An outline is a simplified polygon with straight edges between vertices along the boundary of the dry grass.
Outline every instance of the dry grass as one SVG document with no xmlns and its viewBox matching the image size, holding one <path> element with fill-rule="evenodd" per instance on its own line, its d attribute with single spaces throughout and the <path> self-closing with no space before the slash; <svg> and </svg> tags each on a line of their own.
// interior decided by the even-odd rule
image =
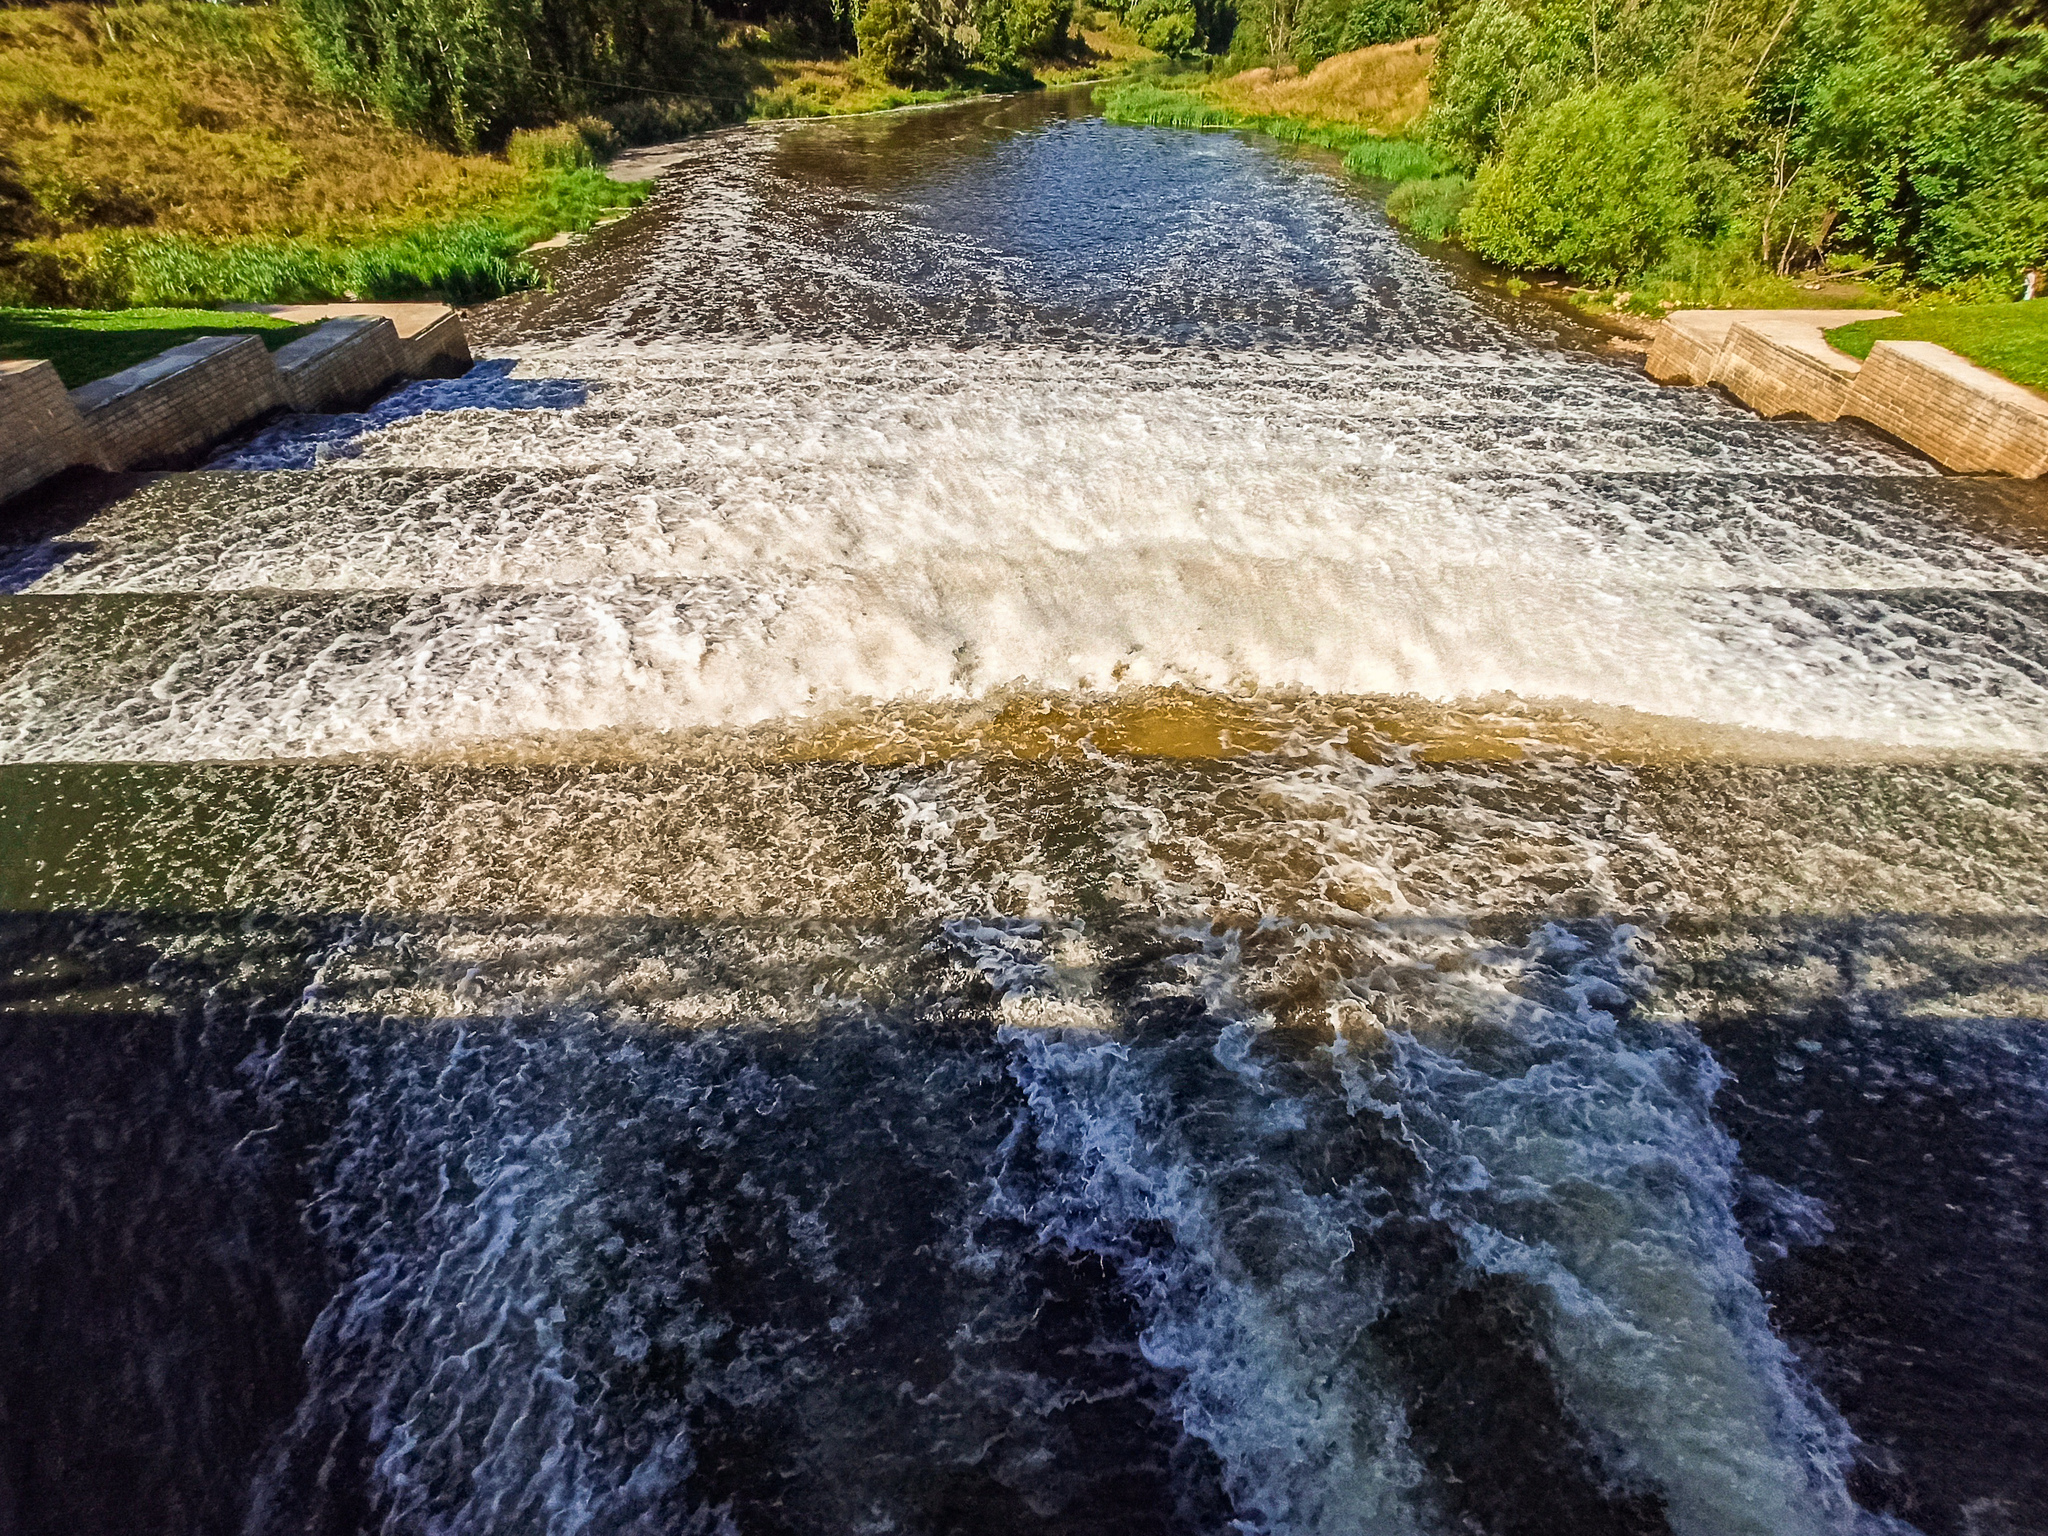
<svg viewBox="0 0 2048 1536">
<path fill-rule="evenodd" d="M 1060 59 L 1033 61 L 1028 75 L 1021 70 L 1007 74 L 970 68 L 943 89 L 910 90 L 877 82 L 855 56 L 825 59 L 765 57 L 759 61 L 771 77 L 769 83 L 751 93 L 748 115 L 759 119 L 849 114 L 958 99 L 986 91 L 1014 91 L 1035 81 L 1048 86 L 1115 75 L 1158 55 L 1140 45 L 1122 22 L 1108 13 L 1101 13 L 1112 25 L 1107 29 L 1076 29 L 1080 43 Z"/>
<path fill-rule="evenodd" d="M 1114 12 L 1103 10 L 1084 11 L 1077 8 L 1073 25 L 1092 66 L 1116 72 L 1159 57 L 1157 53 L 1140 42 L 1134 29 Z"/>
<path fill-rule="evenodd" d="M 1428 106 L 1428 82 L 1436 51 L 1436 38 L 1425 38 L 1374 46 L 1327 58 L 1306 75 L 1259 68 L 1216 82 L 1209 93 L 1218 103 L 1245 114 L 1307 118 L 1370 127 L 1381 132 L 1396 133 L 1420 121 Z"/>
<path fill-rule="evenodd" d="M 837 58 L 811 59 L 770 58 L 761 61 L 770 76 L 770 84 L 755 90 L 748 100 L 748 116 L 762 118 L 809 117 L 867 112 L 914 104 L 949 100 L 973 93 L 975 87 L 963 85 L 936 90 L 911 90 L 876 81 L 853 56 Z"/>
<path fill-rule="evenodd" d="M 76 229 L 131 222 L 214 239 L 255 234 L 292 238 L 345 239 L 416 219 L 426 208 L 443 215 L 509 195 L 526 173 L 499 160 L 446 153 L 315 91 L 274 9 L 190 3 L 141 3 L 92 8 L 0 9 L 0 134 L 39 201 Z"/>
</svg>

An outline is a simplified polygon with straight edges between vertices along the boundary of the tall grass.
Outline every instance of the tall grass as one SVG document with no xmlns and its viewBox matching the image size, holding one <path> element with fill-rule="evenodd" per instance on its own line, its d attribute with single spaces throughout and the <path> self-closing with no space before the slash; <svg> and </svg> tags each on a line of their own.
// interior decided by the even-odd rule
<svg viewBox="0 0 2048 1536">
<path fill-rule="evenodd" d="M 667 108 L 617 126 L 595 120 L 513 135 L 502 155 L 454 155 L 319 93 L 273 9 L 145 1 L 100 9 L 0 10 L 0 135 L 40 213 L 30 236 L 0 255 L 0 303 L 98 307 L 437 296 L 467 302 L 534 285 L 540 274 L 521 256 L 527 245 L 642 200 L 646 189 L 611 184 L 593 165 L 594 151 L 678 116 Z"/>
<path fill-rule="evenodd" d="M 71 236 L 24 251 L 10 271 L 0 272 L 0 301 L 48 300 L 103 308 L 339 300 L 393 300 L 430 296 L 465 304 L 536 286 L 542 277 L 522 252 L 554 230 L 586 228 L 606 211 L 638 203 L 648 188 L 615 184 L 593 169 L 575 168 L 533 172 L 522 194 L 482 211 L 427 221 L 354 241 L 245 236 L 211 240 L 191 234 L 128 230 Z"/>
<path fill-rule="evenodd" d="M 1256 132 L 1283 142 L 1321 147 L 1343 153 L 1346 171 L 1366 179 L 1394 181 L 1441 176 L 1449 168 L 1429 146 L 1416 140 L 1384 135 L 1360 124 L 1315 117 L 1250 113 L 1219 103 L 1200 85 L 1135 81 L 1097 90 L 1096 99 L 1106 119 L 1118 123 L 1193 129 L 1230 129 Z"/>
</svg>

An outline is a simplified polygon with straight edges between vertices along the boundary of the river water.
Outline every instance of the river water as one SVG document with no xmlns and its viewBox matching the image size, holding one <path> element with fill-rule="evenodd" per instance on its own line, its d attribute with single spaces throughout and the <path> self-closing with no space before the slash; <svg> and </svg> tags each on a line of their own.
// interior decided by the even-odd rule
<svg viewBox="0 0 2048 1536">
<path fill-rule="evenodd" d="M 198 471 L 92 487 L 18 520 L 0 557 L 1 1094 L 0 1530 L 28 1533 L 1397 1533 L 2004 1536 L 2048 1528 L 2048 519 L 2026 489 L 1950 478 L 1855 426 L 1761 422 L 1703 390 L 1662 390 L 1561 319 L 1498 298 L 1405 242 L 1326 160 L 1252 140 L 1108 126 L 1076 92 L 841 123 L 749 128 L 679 147 L 650 207 L 574 252 L 552 294 L 495 309 L 467 379 L 410 386 L 361 416 L 285 419 Z"/>
</svg>

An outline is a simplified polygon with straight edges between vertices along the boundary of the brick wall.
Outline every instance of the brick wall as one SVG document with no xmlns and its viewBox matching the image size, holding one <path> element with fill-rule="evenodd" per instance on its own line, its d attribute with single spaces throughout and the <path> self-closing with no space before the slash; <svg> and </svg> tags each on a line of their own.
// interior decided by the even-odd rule
<svg viewBox="0 0 2048 1536">
<path fill-rule="evenodd" d="M 294 410 L 311 413 L 325 413 L 354 408 L 408 371 L 397 330 L 387 317 L 331 320 L 281 349 L 274 357 L 285 396 Z"/>
<path fill-rule="evenodd" d="M 0 502 L 26 490 L 55 473 L 76 464 L 95 464 L 100 461 L 78 412 L 53 366 L 45 361 L 0 361 Z"/>
<path fill-rule="evenodd" d="M 177 467 L 214 441 L 287 404 L 279 374 L 261 340 L 246 335 L 207 337 L 170 349 L 147 362 L 71 392 L 88 431 L 96 438 L 107 467 L 115 469 Z"/>
<path fill-rule="evenodd" d="M 2030 478 L 2048 471 L 2048 400 L 1970 363 L 1934 343 L 1908 341 L 1876 342 L 1844 412 L 1915 446 L 1948 468 L 1965 472 L 1996 472 Z"/>
</svg>

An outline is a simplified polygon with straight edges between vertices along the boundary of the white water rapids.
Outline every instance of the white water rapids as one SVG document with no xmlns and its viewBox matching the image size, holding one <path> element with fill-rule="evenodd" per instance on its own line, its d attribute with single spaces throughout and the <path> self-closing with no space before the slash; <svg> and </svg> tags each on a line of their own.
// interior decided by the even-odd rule
<svg viewBox="0 0 2048 1536">
<path fill-rule="evenodd" d="M 32 1247 L 91 1209 L 126 1266 L 217 1266 L 233 1295 L 278 1293 L 275 1365 L 251 1366 L 189 1316 L 79 1322 L 80 1338 L 148 1337 L 229 1384 L 100 1403 L 48 1385 L 53 1441 L 123 1422 L 140 1458 L 231 1469 L 176 1498 L 250 1532 L 1201 1532 L 1741 1536 L 2030 1529 L 2040 1483 L 1934 1441 L 1912 1384 L 1957 1391 L 1956 1440 L 2012 1422 L 2042 1331 L 2018 1328 L 2006 1378 L 1959 1342 L 2011 1298 L 1994 1278 L 1912 1292 L 1853 1339 L 1843 1273 L 1891 1221 L 2023 1267 L 2031 1230 L 1945 1196 L 1880 1193 L 1854 1135 L 1907 1138 L 1936 1098 L 2030 1148 L 2041 1105 L 2048 550 L 2019 498 L 1953 480 L 1855 426 L 1759 421 L 1706 391 L 1670 390 L 1435 265 L 1322 165 L 1240 140 L 1113 128 L 1066 105 L 1020 104 L 718 136 L 680 151 L 664 193 L 497 326 L 469 378 L 411 385 L 357 416 L 293 419 L 0 553 L 0 879 L 24 982 L 51 1016 L 161 1020 L 176 1193 L 122 1202 L 83 1151 L 13 1185 Z M 205 1245 L 151 1235 L 152 1207 L 228 1224 L 199 1190 L 237 1180 L 288 1215 Z M 111 1109 L 96 1157 L 155 1166 Z M 57 1492 L 24 1529 L 97 1529 Z"/>
</svg>

